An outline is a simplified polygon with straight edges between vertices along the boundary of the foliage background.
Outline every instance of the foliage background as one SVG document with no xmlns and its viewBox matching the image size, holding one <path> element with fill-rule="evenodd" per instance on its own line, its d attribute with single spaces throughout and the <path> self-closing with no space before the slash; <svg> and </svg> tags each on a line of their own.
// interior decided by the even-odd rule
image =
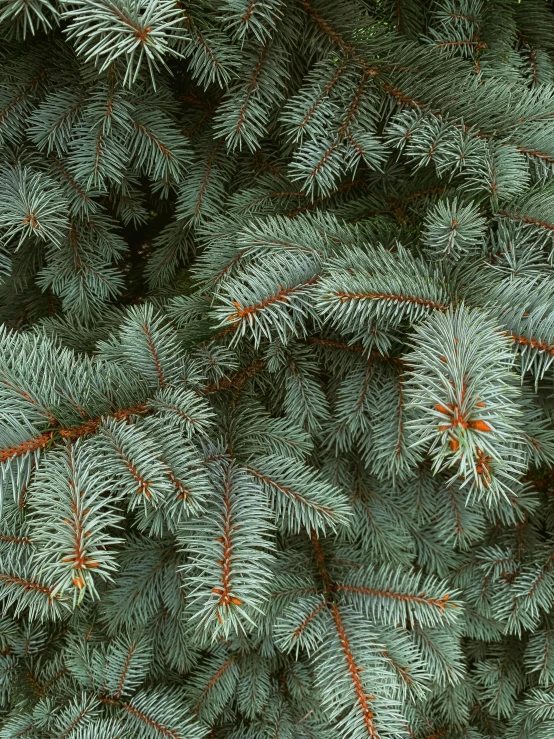
<svg viewBox="0 0 554 739">
<path fill-rule="evenodd" d="M 548 739 L 554 732 L 554 560 L 552 503 L 554 310 L 554 22 L 551 2 L 538 0 L 0 0 L 0 451 L 2 507 L 0 527 L 0 738 L 50 738 L 401 739 Z"/>
</svg>

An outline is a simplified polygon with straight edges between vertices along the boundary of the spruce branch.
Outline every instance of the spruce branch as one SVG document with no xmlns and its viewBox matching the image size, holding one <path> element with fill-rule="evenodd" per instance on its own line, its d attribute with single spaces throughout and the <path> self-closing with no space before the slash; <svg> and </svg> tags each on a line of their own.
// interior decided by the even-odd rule
<svg viewBox="0 0 554 739">
<path fill-rule="evenodd" d="M 176 42 L 184 37 L 183 20 L 183 11 L 169 2 L 153 2 L 149 0 L 114 1 L 94 0 L 73 0 L 64 3 L 62 18 L 69 20 L 67 30 L 68 38 L 75 40 L 77 52 L 87 60 L 94 60 L 101 71 L 107 70 L 120 57 L 126 57 L 126 68 L 124 84 L 131 85 L 136 80 L 142 65 L 146 63 L 155 89 L 154 72 L 165 65 L 164 55 L 178 53 L 174 47 Z"/>
</svg>

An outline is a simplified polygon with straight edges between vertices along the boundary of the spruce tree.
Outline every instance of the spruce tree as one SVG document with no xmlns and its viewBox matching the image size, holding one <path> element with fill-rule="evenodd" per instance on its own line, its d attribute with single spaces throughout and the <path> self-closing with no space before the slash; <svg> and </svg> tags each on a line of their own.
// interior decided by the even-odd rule
<svg viewBox="0 0 554 739">
<path fill-rule="evenodd" d="M 0 739 L 548 739 L 554 731 L 554 12 L 548 0 L 0 0 L 0 57 Z"/>
</svg>

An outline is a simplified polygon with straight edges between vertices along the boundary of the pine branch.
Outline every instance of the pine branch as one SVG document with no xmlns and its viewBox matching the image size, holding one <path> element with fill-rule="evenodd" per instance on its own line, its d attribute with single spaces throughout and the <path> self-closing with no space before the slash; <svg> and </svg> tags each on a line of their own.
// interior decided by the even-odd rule
<svg viewBox="0 0 554 739">
<path fill-rule="evenodd" d="M 209 519 L 205 517 L 185 524 L 181 533 L 181 539 L 190 556 L 190 563 L 184 567 L 191 592 L 192 613 L 200 628 L 208 630 L 212 639 L 220 635 L 226 637 L 231 633 L 240 633 L 252 628 L 254 615 L 261 612 L 268 588 L 270 551 L 268 513 L 265 502 L 244 471 L 225 460 L 217 463 L 212 463 L 214 492 L 207 502 L 218 515 Z M 186 538 L 186 532 L 195 532 L 194 537 Z"/>
<path fill-rule="evenodd" d="M 460 608 L 449 592 L 443 592 L 446 588 L 432 579 L 420 583 L 420 577 L 397 570 L 396 573 L 385 567 L 379 572 L 374 572 L 363 567 L 348 576 L 344 582 L 336 582 L 333 589 L 343 594 L 346 601 L 355 604 L 366 613 L 378 621 L 383 620 L 393 625 L 398 623 L 405 624 L 409 618 L 425 626 L 434 626 L 457 618 L 456 609 Z M 373 587 L 369 584 L 372 580 L 376 583 Z"/>
<path fill-rule="evenodd" d="M 244 469 L 261 483 L 274 507 L 277 521 L 294 534 L 303 526 L 308 532 L 347 524 L 350 510 L 342 493 L 328 483 L 312 469 L 298 460 L 291 458 L 271 456 L 252 460 Z"/>
<path fill-rule="evenodd" d="M 142 2 L 134 5 L 119 1 L 94 3 L 89 0 L 73 0 L 64 4 L 63 18 L 70 21 L 67 31 L 69 39 L 75 39 L 77 52 L 83 55 L 87 61 L 93 60 L 103 72 L 119 57 L 123 55 L 127 56 L 127 66 L 123 83 L 129 85 L 135 82 L 142 64 L 146 62 L 155 89 L 154 70 L 165 65 L 164 54 L 177 54 L 173 46 L 184 34 L 180 25 L 182 21 L 182 11 L 167 2 Z"/>
<path fill-rule="evenodd" d="M 377 739 L 378 735 L 373 719 L 374 715 L 369 702 L 375 697 L 366 695 L 359 674 L 361 670 L 356 663 L 352 653 L 348 637 L 345 630 L 339 609 L 334 603 L 331 607 L 331 612 L 336 629 L 348 668 L 358 705 L 367 731 L 367 735 L 373 739 Z"/>
</svg>

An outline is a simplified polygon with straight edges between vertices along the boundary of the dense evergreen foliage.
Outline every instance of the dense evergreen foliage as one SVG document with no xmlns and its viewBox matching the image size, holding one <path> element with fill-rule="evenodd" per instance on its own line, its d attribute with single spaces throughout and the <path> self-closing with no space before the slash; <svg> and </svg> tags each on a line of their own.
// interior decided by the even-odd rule
<svg viewBox="0 0 554 739">
<path fill-rule="evenodd" d="M 545 739 L 554 736 L 554 154 L 554 10 L 542 0 L 0 0 L 0 481 L 0 739 Z"/>
</svg>

